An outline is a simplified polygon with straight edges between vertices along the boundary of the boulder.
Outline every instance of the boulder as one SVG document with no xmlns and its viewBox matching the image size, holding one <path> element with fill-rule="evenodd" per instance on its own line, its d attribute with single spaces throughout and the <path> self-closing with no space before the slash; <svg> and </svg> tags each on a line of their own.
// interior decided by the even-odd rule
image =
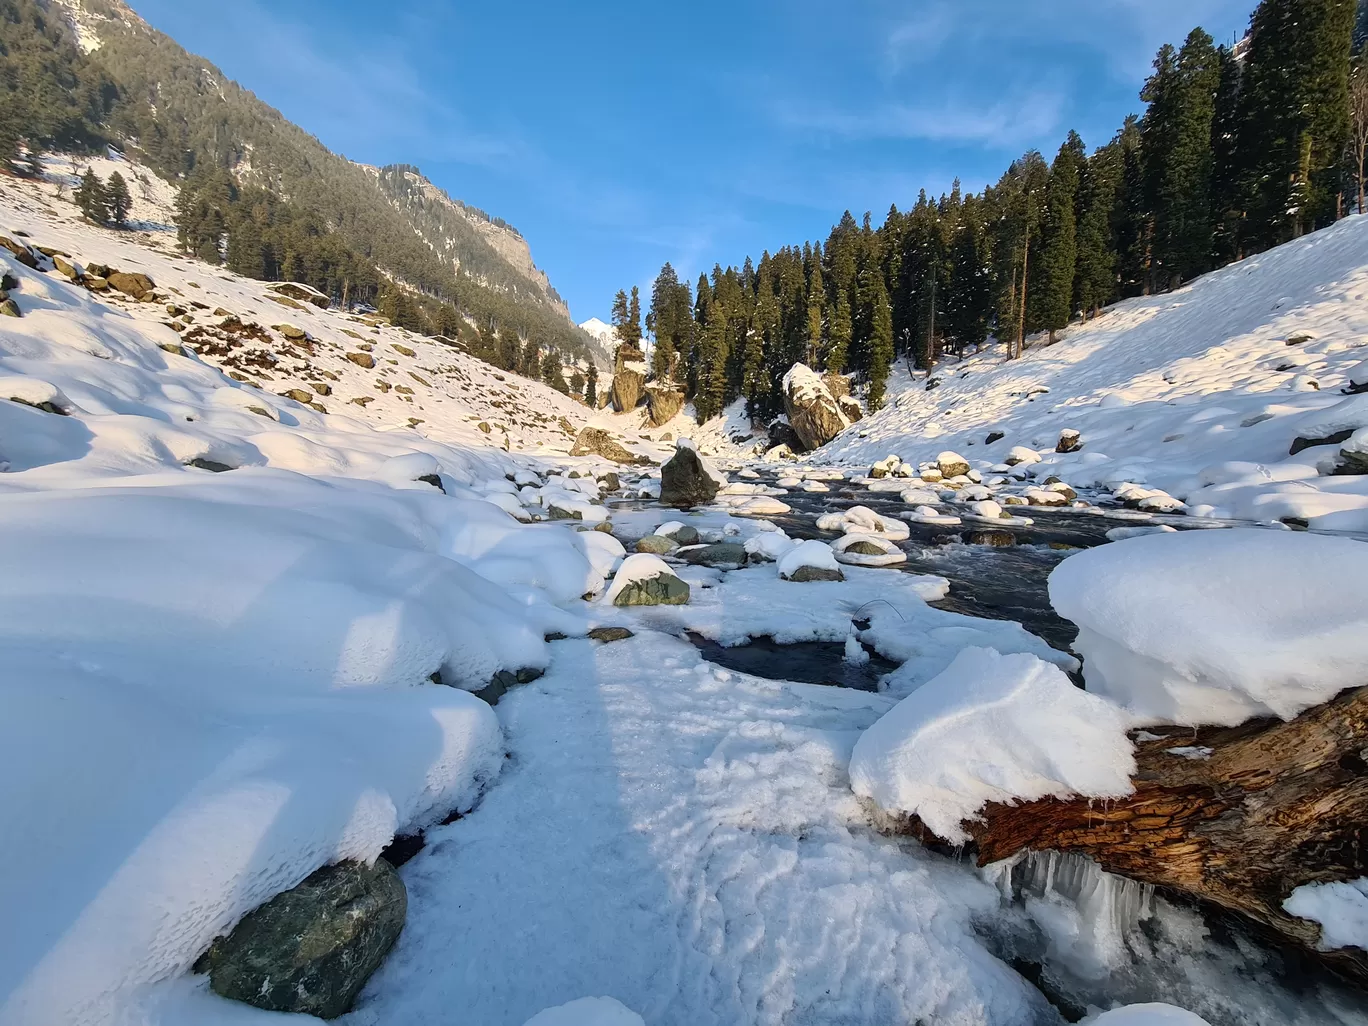
<svg viewBox="0 0 1368 1026">
<path fill-rule="evenodd" d="M 83 279 L 84 275 L 81 270 L 60 255 L 54 254 L 52 258 L 55 269 L 73 282 L 79 282 Z"/>
<path fill-rule="evenodd" d="M 329 384 L 318 382 L 311 382 L 310 386 L 318 395 L 325 396 L 331 395 L 331 388 Z"/>
<path fill-rule="evenodd" d="M 661 427 L 678 415 L 684 404 L 684 393 L 668 388 L 654 386 L 645 389 L 649 408 L 649 422 L 652 427 Z"/>
<path fill-rule="evenodd" d="M 567 509 L 553 502 L 548 508 L 548 515 L 551 520 L 583 520 L 583 516 L 580 511 Z"/>
<path fill-rule="evenodd" d="M 790 576 L 781 579 L 794 583 L 827 582 L 843 582 L 846 578 L 841 570 L 803 565 L 797 568 Z"/>
<path fill-rule="evenodd" d="M 624 607 L 658 605 L 686 605 L 690 597 L 690 586 L 672 573 L 663 573 L 651 578 L 633 581 L 626 586 L 613 600 L 615 606 Z"/>
<path fill-rule="evenodd" d="M 598 428 L 586 427 L 578 435 L 570 454 L 574 456 L 597 455 L 620 464 L 630 464 L 638 462 L 638 458 L 616 441 L 605 431 Z"/>
<path fill-rule="evenodd" d="M 19 263 L 35 270 L 38 266 L 38 260 L 31 249 L 23 243 L 5 236 L 0 236 L 0 246 L 9 251 Z"/>
<path fill-rule="evenodd" d="M 764 447 L 767 451 L 782 447 L 793 452 L 803 449 L 803 443 L 790 424 L 783 420 L 776 420 L 768 427 L 768 444 Z"/>
<path fill-rule="evenodd" d="M 22 317 L 22 311 L 12 298 L 6 298 L 0 301 L 0 316 L 15 317 Z"/>
<path fill-rule="evenodd" d="M 155 284 L 151 278 L 145 274 L 116 271 L 105 276 L 108 286 L 136 300 L 141 300 L 150 295 L 155 289 Z"/>
<path fill-rule="evenodd" d="M 743 545 L 730 543 L 718 543 L 683 550 L 678 553 L 679 557 L 692 564 L 720 568 L 739 568 L 747 565 L 748 555 Z"/>
<path fill-rule="evenodd" d="M 641 553 L 648 553 L 656 555 L 666 555 L 675 551 L 679 546 L 669 538 L 658 535 L 650 535 L 639 540 L 635 546 L 635 551 Z"/>
<path fill-rule="evenodd" d="M 347 360 L 364 369 L 372 369 L 376 366 L 376 362 L 373 356 L 367 353 L 352 353 L 350 352 L 345 354 Z"/>
<path fill-rule="evenodd" d="M 943 478 L 952 478 L 968 474 L 971 468 L 966 460 L 954 451 L 941 452 L 937 458 L 937 466 Z"/>
<path fill-rule="evenodd" d="M 713 502 L 719 490 L 719 483 L 711 475 L 698 454 L 692 447 L 682 445 L 676 448 L 676 454 L 662 467 L 662 481 L 660 501 L 663 505 L 682 506 L 692 506 Z"/>
<path fill-rule="evenodd" d="M 296 887 L 273 898 L 242 919 L 227 937 L 216 939 L 203 961 L 209 973 L 211 988 L 219 995 L 271 1011 L 307 1014 L 331 1020 L 345 1013 L 398 937 L 406 918 L 407 900 L 404 884 L 392 867 L 382 859 L 369 866 L 349 861 L 319 869 Z"/>
<path fill-rule="evenodd" d="M 329 297 L 308 285 L 295 282 L 278 282 L 267 285 L 268 289 L 280 295 L 302 302 L 307 302 L 321 309 L 327 309 L 331 304 Z"/>
<path fill-rule="evenodd" d="M 619 627 L 598 627 L 590 630 L 587 635 L 588 639 L 604 643 L 611 643 L 630 639 L 635 636 L 631 630 Z"/>
<path fill-rule="evenodd" d="M 297 342 L 306 340 L 308 337 L 307 332 L 297 326 L 287 323 L 273 326 L 279 333 L 288 340 Z"/>
<path fill-rule="evenodd" d="M 1004 438 L 1005 434 L 1000 431 L 992 431 L 986 436 L 984 444 L 989 445 Z"/>
<path fill-rule="evenodd" d="M 804 364 L 795 364 L 783 378 L 785 409 L 788 421 L 802 444 L 804 450 L 810 451 L 824 446 L 850 425 L 850 421 L 822 378 Z"/>
<path fill-rule="evenodd" d="M 618 474 L 611 472 L 604 472 L 598 476 L 597 480 L 602 490 L 610 493 L 619 491 L 621 487 L 621 482 Z"/>
<path fill-rule="evenodd" d="M 618 412 L 625 412 L 635 409 L 642 399 L 645 389 L 647 367 L 644 354 L 634 346 L 624 344 L 619 346 L 616 356 L 612 386 L 610 394 L 613 405 Z"/>
<path fill-rule="evenodd" d="M 695 528 L 686 525 L 682 525 L 671 530 L 663 532 L 663 536 L 673 540 L 678 546 L 691 546 L 700 544 L 701 538 L 698 532 Z"/>
<path fill-rule="evenodd" d="M 1345 429 L 1323 437 L 1307 437 L 1299 436 L 1295 438 L 1290 448 L 1289 455 L 1295 455 L 1308 448 L 1326 445 L 1337 445 L 1349 439 L 1354 433 L 1353 429 Z"/>
<path fill-rule="evenodd" d="M 1081 433 L 1073 429 L 1065 429 L 1060 433 L 1055 452 L 1062 454 L 1077 452 L 1082 448 Z"/>
<path fill-rule="evenodd" d="M 298 388 L 294 388 L 281 393 L 282 396 L 304 404 L 310 404 L 315 400 L 313 395 L 309 390 Z"/>
</svg>

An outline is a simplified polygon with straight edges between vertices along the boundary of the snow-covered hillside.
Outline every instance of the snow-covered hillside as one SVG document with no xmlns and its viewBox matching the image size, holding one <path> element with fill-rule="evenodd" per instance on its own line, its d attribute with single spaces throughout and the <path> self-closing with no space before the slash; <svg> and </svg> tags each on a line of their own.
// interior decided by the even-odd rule
<svg viewBox="0 0 1368 1026">
<path fill-rule="evenodd" d="M 277 292 L 264 284 L 178 254 L 173 219 L 174 188 L 141 166 L 113 158 L 93 161 L 52 160 L 48 181 L 42 184 L 10 179 L 0 200 L 0 234 L 11 233 L 32 245 L 58 250 L 80 266 L 96 263 L 149 276 L 165 300 L 155 303 L 136 302 L 112 290 L 90 296 L 91 310 L 132 319 L 141 334 L 168 348 L 182 344 L 204 362 L 222 368 L 238 380 L 278 396 L 292 391 L 335 418 L 354 419 L 387 430 L 405 431 L 442 441 L 489 442 L 507 450 L 566 452 L 591 410 L 542 383 L 498 371 L 453 346 L 336 309 L 320 309 Z M 111 231 L 84 223 L 71 201 L 73 170 L 89 166 L 104 176 L 117 169 L 129 180 L 133 201 L 131 230 Z"/>
<path fill-rule="evenodd" d="M 1356 218 L 1211 274 L 1172 294 L 1121 302 L 1090 324 L 1072 327 L 1051 347 L 1039 339 L 1020 361 L 1005 361 L 1001 346 L 959 362 L 947 360 L 930 375 L 896 376 L 886 409 L 851 428 L 810 458 L 815 462 L 867 463 L 895 453 L 910 462 L 932 460 L 941 450 L 954 450 L 985 466 L 1001 464 L 1014 446 L 1043 452 L 1047 459 L 1033 468 L 1037 477 L 1058 475 L 1076 486 L 1094 483 L 1112 487 L 1128 483 L 1166 490 L 1200 512 L 1259 520 L 1296 520 L 1327 530 L 1368 530 L 1368 476 L 1332 476 L 1343 446 L 1368 444 L 1368 434 L 1289 455 L 1295 438 L 1323 438 L 1368 427 L 1368 398 L 1347 398 L 1341 390 L 1368 375 L 1368 218 Z M 1053 455 L 1062 430 L 1080 431 L 1083 449 L 1073 455 Z"/>
</svg>

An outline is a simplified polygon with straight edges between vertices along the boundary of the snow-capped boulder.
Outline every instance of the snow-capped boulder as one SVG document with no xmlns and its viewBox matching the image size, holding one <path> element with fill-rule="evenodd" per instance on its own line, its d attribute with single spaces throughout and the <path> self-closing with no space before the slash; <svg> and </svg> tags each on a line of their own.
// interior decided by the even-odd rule
<svg viewBox="0 0 1368 1026">
<path fill-rule="evenodd" d="M 811 540 L 794 546 L 779 560 L 778 573 L 782 580 L 798 583 L 845 580 L 831 547 L 821 541 Z"/>
<path fill-rule="evenodd" d="M 1023 446 L 1014 446 L 1008 453 L 1004 460 L 1005 464 L 1010 467 L 1033 464 L 1040 462 L 1041 458 L 1037 451 Z"/>
<path fill-rule="evenodd" d="M 787 420 L 806 449 L 813 450 L 827 444 L 850 425 L 850 421 L 822 378 L 805 364 L 795 364 L 783 378 L 784 397 Z"/>
<path fill-rule="evenodd" d="M 1060 433 L 1055 452 L 1062 454 L 1067 454 L 1079 451 L 1082 447 L 1082 437 L 1079 431 L 1072 429 L 1065 429 Z"/>
<path fill-rule="evenodd" d="M 688 603 L 690 596 L 690 586 L 676 576 L 668 564 L 655 555 L 640 553 L 628 557 L 619 568 L 605 597 L 606 602 L 621 607 L 652 605 L 683 605 Z"/>
<path fill-rule="evenodd" d="M 679 557 L 692 564 L 722 569 L 737 569 L 746 565 L 748 559 L 748 555 L 743 545 L 723 542 L 681 549 L 678 553 Z"/>
<path fill-rule="evenodd" d="M 954 451 L 947 451 L 939 454 L 936 460 L 936 465 L 943 478 L 952 478 L 968 474 L 971 468 L 966 459 Z"/>
<path fill-rule="evenodd" d="M 870 534 L 848 533 L 832 545 L 835 557 L 838 562 L 850 565 L 866 567 L 883 567 L 897 565 L 907 562 L 907 555 L 884 536 Z"/>
</svg>

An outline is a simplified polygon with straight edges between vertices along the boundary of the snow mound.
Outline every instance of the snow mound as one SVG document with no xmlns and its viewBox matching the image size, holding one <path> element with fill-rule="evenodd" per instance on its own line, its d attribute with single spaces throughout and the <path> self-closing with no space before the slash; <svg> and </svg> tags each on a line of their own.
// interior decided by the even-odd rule
<svg viewBox="0 0 1368 1026">
<path fill-rule="evenodd" d="M 936 834 L 956 844 L 970 840 L 962 825 L 988 802 L 1011 803 L 1075 795 L 1118 797 L 1130 794 L 1134 760 L 1124 712 L 1105 699 L 1077 689 L 1059 668 L 1029 654 L 1004 655 L 991 649 L 973 648 L 962 651 L 946 670 L 906 698 L 858 739 L 850 764 L 851 785 L 856 794 L 873 800 L 884 811 L 917 815 Z"/>
<path fill-rule="evenodd" d="M 1319 947 L 1323 950 L 1332 950 L 1352 946 L 1368 950 L 1368 877 L 1359 880 L 1305 884 L 1295 889 L 1283 903 L 1284 910 L 1294 916 L 1319 923 L 1322 929 Z"/>
<path fill-rule="evenodd" d="M 1169 1004 L 1157 1003 L 1144 1003 L 1117 1008 L 1082 1020 L 1081 1026 L 1211 1026 L 1206 1020 L 1193 1013 Z"/>
<path fill-rule="evenodd" d="M 1081 627 L 1075 648 L 1084 658 L 1088 688 L 1125 706 L 1136 724 L 1234 725 L 1254 717 L 1275 715 L 1288 720 L 1347 688 L 1364 684 L 1363 669 L 1368 663 L 1368 546 L 1352 540 L 1299 533 L 1241 529 L 1156 534 L 1127 540 L 1070 556 L 1050 575 L 1049 592 L 1055 610 Z"/>
<path fill-rule="evenodd" d="M 803 567 L 825 570 L 840 571 L 835 554 L 830 546 L 818 540 L 810 540 L 794 546 L 779 559 L 778 570 L 779 576 L 786 580 L 790 579 Z"/>
<path fill-rule="evenodd" d="M 644 1019 L 613 998 L 599 997 L 581 999 L 540 1012 L 527 1021 L 523 1026 L 644 1026 Z"/>
</svg>

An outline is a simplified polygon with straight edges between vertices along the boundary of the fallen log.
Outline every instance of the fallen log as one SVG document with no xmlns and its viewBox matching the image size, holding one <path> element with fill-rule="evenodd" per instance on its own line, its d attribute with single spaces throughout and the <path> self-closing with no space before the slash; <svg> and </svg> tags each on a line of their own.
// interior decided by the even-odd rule
<svg viewBox="0 0 1368 1026">
<path fill-rule="evenodd" d="M 1004 860 L 1023 850 L 1068 852 L 1090 856 L 1109 872 L 1175 890 L 1236 913 L 1317 956 L 1337 973 L 1368 987 L 1368 952 L 1355 948 L 1319 952 L 1320 925 L 1286 914 L 1281 905 L 1294 889 L 1306 883 L 1354 880 L 1368 875 L 1368 687 L 1345 693 L 1291 721 L 1255 721 L 1233 728 L 1154 728 L 1132 732 L 1137 758 L 1133 795 L 1120 800 L 1048 799 L 1017 805 L 988 804 L 977 822 L 967 823 L 980 867 Z M 884 827 L 935 842 L 917 817 L 892 818 L 879 814 Z"/>
</svg>

